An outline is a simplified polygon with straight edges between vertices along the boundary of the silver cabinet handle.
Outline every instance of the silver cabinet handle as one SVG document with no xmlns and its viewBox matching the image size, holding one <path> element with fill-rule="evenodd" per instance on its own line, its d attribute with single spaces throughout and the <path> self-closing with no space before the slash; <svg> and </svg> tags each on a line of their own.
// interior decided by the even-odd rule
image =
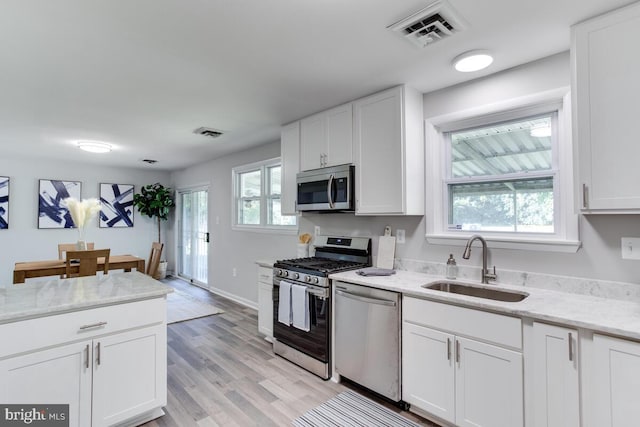
<svg viewBox="0 0 640 427">
<path fill-rule="evenodd" d="M 97 353 L 96 358 L 96 362 L 98 366 L 101 364 L 101 344 L 102 343 L 98 342 L 96 348 Z"/>
<path fill-rule="evenodd" d="M 361 302 L 372 304 L 387 306 L 396 306 L 396 302 L 388 300 L 362 296 L 338 290 L 336 292 L 337 295 L 341 296 Z"/>
<path fill-rule="evenodd" d="M 582 184 L 583 208 L 588 208 L 588 189 L 586 184 L 584 183 Z"/>
<path fill-rule="evenodd" d="M 89 369 L 90 361 L 90 357 L 89 352 L 90 346 L 88 343 L 85 348 L 86 357 L 85 364 L 86 369 Z"/>
<path fill-rule="evenodd" d="M 332 192 L 334 179 L 334 175 L 332 174 L 329 178 L 328 182 L 327 189 L 328 202 L 331 209 L 333 209 L 335 205 L 332 199 Z"/>
<path fill-rule="evenodd" d="M 104 321 L 100 322 L 99 322 L 92 324 L 84 325 L 80 326 L 79 330 L 83 330 L 101 327 L 107 325 L 108 322 Z"/>
<path fill-rule="evenodd" d="M 460 364 L 460 344 L 458 340 L 456 338 L 455 343 L 456 363 Z"/>
<path fill-rule="evenodd" d="M 450 338 L 447 338 L 447 360 L 451 361 L 451 342 Z"/>
<path fill-rule="evenodd" d="M 573 361 L 573 342 L 572 333 L 568 333 L 568 347 L 569 357 L 569 361 Z"/>
</svg>

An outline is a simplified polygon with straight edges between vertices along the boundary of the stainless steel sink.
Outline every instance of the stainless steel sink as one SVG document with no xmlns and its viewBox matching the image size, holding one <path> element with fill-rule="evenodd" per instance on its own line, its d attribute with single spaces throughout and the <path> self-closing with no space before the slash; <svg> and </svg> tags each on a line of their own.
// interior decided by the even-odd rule
<svg viewBox="0 0 640 427">
<path fill-rule="evenodd" d="M 511 291 L 487 288 L 456 282 L 439 281 L 427 284 L 421 286 L 424 288 L 444 292 L 470 296 L 473 297 L 493 300 L 507 302 L 518 302 L 524 300 L 529 294 L 515 291 Z"/>
</svg>

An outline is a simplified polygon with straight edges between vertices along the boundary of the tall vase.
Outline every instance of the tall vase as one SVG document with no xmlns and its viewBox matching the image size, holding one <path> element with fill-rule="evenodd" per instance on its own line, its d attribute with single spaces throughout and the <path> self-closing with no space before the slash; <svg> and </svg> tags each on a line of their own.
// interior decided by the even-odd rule
<svg viewBox="0 0 640 427">
<path fill-rule="evenodd" d="M 87 250 L 87 245 L 84 236 L 84 227 L 78 227 L 78 233 L 79 231 L 78 240 L 76 246 L 77 250 Z"/>
</svg>

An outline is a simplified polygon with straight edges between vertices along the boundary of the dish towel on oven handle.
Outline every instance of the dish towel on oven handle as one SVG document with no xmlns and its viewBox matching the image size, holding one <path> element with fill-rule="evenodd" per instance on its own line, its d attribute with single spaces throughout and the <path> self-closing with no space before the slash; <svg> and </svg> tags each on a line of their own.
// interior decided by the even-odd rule
<svg viewBox="0 0 640 427">
<path fill-rule="evenodd" d="M 291 284 L 285 281 L 280 281 L 279 290 L 278 318 L 278 321 L 288 326 L 291 325 L 292 320 L 291 305 Z"/>
<path fill-rule="evenodd" d="M 308 332 L 310 327 L 309 295 L 305 286 L 302 286 L 293 284 L 291 287 L 292 301 L 291 299 L 292 315 L 292 325 L 296 328 Z"/>
</svg>

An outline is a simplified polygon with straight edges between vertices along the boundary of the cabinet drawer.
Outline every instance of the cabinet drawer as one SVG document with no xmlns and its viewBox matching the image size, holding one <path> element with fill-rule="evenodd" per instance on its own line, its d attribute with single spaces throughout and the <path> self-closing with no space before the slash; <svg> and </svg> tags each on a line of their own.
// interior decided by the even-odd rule
<svg viewBox="0 0 640 427">
<path fill-rule="evenodd" d="M 89 309 L 10 323 L 0 325 L 0 341 L 2 345 L 0 351 L 0 358 L 15 354 L 58 345 L 79 340 L 84 340 L 129 329 L 166 322 L 166 298 L 156 298 L 147 300 Z"/>
<path fill-rule="evenodd" d="M 463 335 L 517 349 L 522 349 L 522 323 L 521 319 L 493 313 L 415 298 L 405 297 L 403 301 L 403 320 L 412 323 L 430 327 L 453 333 L 457 335 Z"/>
<path fill-rule="evenodd" d="M 272 284 L 273 282 L 273 269 L 271 268 L 264 267 L 260 266 L 258 269 L 258 281 L 263 283 Z"/>
</svg>

